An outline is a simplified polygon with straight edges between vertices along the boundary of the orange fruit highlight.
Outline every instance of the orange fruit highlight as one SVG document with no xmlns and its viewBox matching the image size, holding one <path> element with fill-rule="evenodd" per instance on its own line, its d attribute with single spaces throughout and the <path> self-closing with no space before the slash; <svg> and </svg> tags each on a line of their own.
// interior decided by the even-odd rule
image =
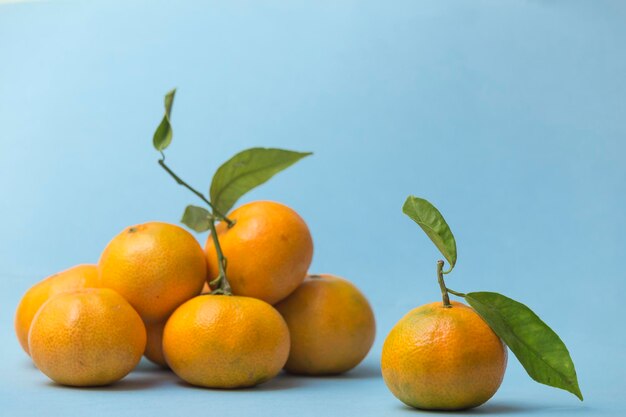
<svg viewBox="0 0 626 417">
<path fill-rule="evenodd" d="M 66 292 L 84 288 L 92 288 L 98 286 L 98 273 L 96 265 L 90 264 L 78 265 L 48 277 L 31 287 L 24 295 L 17 308 L 14 325 L 17 337 L 24 351 L 29 355 L 28 338 L 28 334 L 33 318 L 42 305 L 49 299 L 55 295 Z"/>
<path fill-rule="evenodd" d="M 200 295 L 180 306 L 172 315 L 165 326 L 163 337 L 163 348 L 166 360 L 171 369 L 182 379 L 193 385 L 215 388 L 235 388 L 252 386 L 265 382 L 278 374 L 285 363 L 289 353 L 289 332 L 286 324 L 278 312 L 270 305 L 260 300 L 247 297 L 220 295 Z"/>
<path fill-rule="evenodd" d="M 314 375 L 335 374 L 345 372 L 353 368 L 363 360 L 372 346 L 375 336 L 375 321 L 373 312 L 366 298 L 353 284 L 342 278 L 327 274 L 311 275 L 290 295 L 275 306 L 281 314 L 289 327 L 291 342 L 290 354 L 284 369 L 293 373 Z"/>
<path fill-rule="evenodd" d="M 224 254 L 227 259 L 227 275 L 233 294 L 257 298 L 273 304 L 284 298 L 297 288 L 304 279 L 312 260 L 313 252 L 313 241 L 306 223 L 294 210 L 282 204 L 269 201 L 258 201 L 242 205 L 227 216 L 236 222 L 230 229 L 225 221 L 217 224 L 217 234 Z M 218 276 L 218 265 L 214 244 L 210 235 L 205 246 L 208 261 L 210 281 Z"/>
<path fill-rule="evenodd" d="M 193 236 L 181 227 L 172 224 L 157 222 L 151 222 L 127 228 L 111 240 L 104 250 L 98 263 L 101 286 L 115 290 L 129 301 L 147 324 L 163 321 L 181 304 L 199 294 L 206 279 L 207 273 L 206 259 L 202 248 Z"/>
<path fill-rule="evenodd" d="M 503 342 L 473 309 L 461 303 L 452 301 L 452 308 L 445 308 L 441 302 L 430 303 L 412 310 L 399 321 L 391 331 L 385 341 L 382 353 L 382 374 L 385 382 L 393 394 L 404 403 L 415 408 L 441 410 L 457 410 L 475 407 L 484 403 L 495 394 L 503 379 L 507 361 L 507 349 Z"/>
<path fill-rule="evenodd" d="M 110 384 L 126 376 L 139 362 L 145 347 L 146 339 L 145 329 L 141 318 L 124 298 L 110 289 L 98 288 L 79 290 L 54 296 L 43 305 L 34 318 L 29 335 L 29 345 L 34 364 L 47 376 L 58 383 L 73 386 L 96 386 Z"/>
</svg>

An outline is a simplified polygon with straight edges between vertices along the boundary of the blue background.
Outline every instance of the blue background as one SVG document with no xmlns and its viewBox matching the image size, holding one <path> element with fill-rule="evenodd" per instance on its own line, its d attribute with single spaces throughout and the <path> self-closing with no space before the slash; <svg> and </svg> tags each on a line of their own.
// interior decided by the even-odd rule
<svg viewBox="0 0 626 417">
<path fill-rule="evenodd" d="M 533 415 L 625 415 L 623 295 L 626 289 L 621 261 L 625 253 L 626 129 L 626 8 L 621 1 L 496 0 L 430 1 L 210 2 L 123 1 L 0 3 L 0 283 L 0 409 L 2 415 L 190 415 L 399 415 L 412 413 L 387 391 L 379 374 L 380 349 L 392 325 L 411 308 L 440 298 L 435 276 L 436 249 L 400 209 L 408 193 L 430 199 L 444 214 L 457 238 L 460 260 L 447 282 L 456 291 L 497 290 L 530 306 L 559 333 L 571 351 L 586 400 L 583 404 L 570 394 L 532 382 L 512 355 L 503 385 L 492 401 L 471 413 Z M 124 381 L 108 389 L 69 389 L 55 386 L 33 368 L 12 334 L 13 313 L 22 293 L 39 279 L 77 263 L 96 262 L 105 243 L 127 225 L 153 220 L 177 222 L 185 205 L 196 200 L 158 168 L 150 137 L 162 114 L 162 94 L 175 85 L 179 90 L 173 112 L 174 140 L 167 159 L 180 175 L 205 190 L 217 165 L 244 147 L 268 146 L 316 152 L 243 200 L 274 199 L 294 207 L 310 224 L 316 247 L 312 271 L 344 275 L 365 291 L 377 314 L 378 338 L 367 360 L 354 371 L 337 378 L 298 378 L 285 375 L 252 390 L 226 392 L 188 388 L 145 362 Z"/>
</svg>

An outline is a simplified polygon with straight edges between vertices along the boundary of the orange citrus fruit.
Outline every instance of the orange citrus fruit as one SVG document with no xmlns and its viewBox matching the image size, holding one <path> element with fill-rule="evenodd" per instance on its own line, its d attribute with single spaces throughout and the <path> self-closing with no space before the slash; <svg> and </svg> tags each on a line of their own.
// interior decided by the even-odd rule
<svg viewBox="0 0 626 417">
<path fill-rule="evenodd" d="M 394 326 L 384 343 L 382 354 L 382 374 L 385 382 L 393 394 L 407 405 L 420 409 L 457 410 L 475 407 L 485 402 L 495 394 L 503 379 L 507 361 L 507 350 L 503 342 L 473 309 L 461 303 L 452 301 L 452 307 L 447 308 L 440 302 L 426 304 L 411 311 Z"/>
<path fill-rule="evenodd" d="M 168 367 L 163 354 L 162 341 L 163 331 L 166 321 L 145 324 L 147 336 L 146 349 L 145 347 L 144 356 L 155 364 L 165 367 Z"/>
<path fill-rule="evenodd" d="M 375 321 L 373 312 L 366 298 L 355 286 L 345 279 L 331 275 L 311 275 L 290 295 L 275 306 L 281 314 L 289 327 L 291 342 L 290 354 L 285 367 L 288 372 L 313 375 L 336 374 L 350 370 L 363 360 L 372 346 L 375 335 Z"/>
<path fill-rule="evenodd" d="M 257 298 L 273 304 L 284 298 L 297 288 L 304 279 L 313 257 L 313 244 L 310 232 L 304 220 L 292 209 L 282 204 L 269 201 L 258 201 L 242 205 L 227 216 L 236 223 L 230 229 L 225 221 L 217 224 L 217 234 L 224 254 L 227 260 L 227 275 L 233 294 Z M 209 276 L 213 279 L 218 276 L 218 266 L 216 253 L 212 238 L 210 235 L 205 246 L 209 267 Z"/>
<path fill-rule="evenodd" d="M 147 324 L 163 321 L 181 304 L 200 293 L 207 276 L 207 265 L 204 253 L 200 245 L 190 233 L 176 225 L 158 222 L 151 222 L 127 228 L 111 240 L 103 252 L 98 264 L 100 275 L 100 286 L 115 290 L 129 301 Z"/>
<path fill-rule="evenodd" d="M 79 289 L 97 287 L 98 283 L 98 274 L 96 265 L 88 264 L 84 264 L 75 266 L 46 278 L 33 286 L 25 293 L 18 306 L 15 318 L 15 329 L 17 337 L 22 347 L 26 353 L 29 353 L 28 340 L 28 334 L 33 318 L 42 305 L 50 298 L 58 294 Z"/>
<path fill-rule="evenodd" d="M 178 308 L 167 321 L 163 336 L 163 349 L 167 363 L 180 378 L 193 385 L 215 388 L 233 388 L 254 386 L 270 379 L 279 373 L 286 361 L 289 353 L 289 332 L 286 324 L 278 312 L 270 305 L 260 300 L 247 297 L 220 295 L 201 295 L 190 300 Z"/>
<path fill-rule="evenodd" d="M 103 288 L 92 288 L 56 295 L 44 304 L 34 318 L 29 335 L 29 344 L 32 358 L 36 366 L 51 379 L 61 384 L 75 386 L 96 386 L 110 384 L 124 377 L 137 365 L 145 348 L 146 336 L 144 325 L 139 315 L 124 298 L 112 290 Z"/>
</svg>

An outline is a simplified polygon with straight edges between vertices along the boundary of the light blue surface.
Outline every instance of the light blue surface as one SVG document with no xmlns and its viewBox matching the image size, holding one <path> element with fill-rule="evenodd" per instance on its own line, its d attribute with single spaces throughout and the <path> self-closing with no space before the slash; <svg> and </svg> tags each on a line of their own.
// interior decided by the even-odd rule
<svg viewBox="0 0 626 417">
<path fill-rule="evenodd" d="M 394 323 L 411 308 L 439 298 L 435 275 L 436 249 L 399 208 L 409 192 L 429 199 L 444 213 L 458 240 L 459 261 L 447 284 L 458 291 L 493 290 L 526 303 L 557 331 L 568 346 L 577 367 L 585 403 L 567 393 L 531 382 L 512 355 L 502 388 L 488 404 L 473 411 L 477 414 L 558 415 L 625 415 L 624 273 L 626 194 L 626 8 L 622 1 L 430 1 L 221 2 L 202 5 L 189 2 L 40 2 L 12 4 L 0 0 L 0 276 L 0 415 L 79 415 L 102 416 L 219 415 L 319 416 L 324 415 L 392 416 L 412 413 L 387 391 L 377 369 L 383 340 Z M 158 168 L 150 137 L 162 114 L 161 96 L 174 85 L 180 89 L 173 113 L 175 138 L 167 160 L 188 181 L 204 189 L 218 164 L 243 148 L 262 145 L 316 152 L 244 199 L 273 199 L 287 203 L 301 213 L 311 227 L 316 246 L 313 271 L 338 273 L 354 281 L 369 297 L 377 315 L 379 336 L 365 364 L 344 377 L 311 379 L 282 376 L 254 390 L 228 392 L 192 389 L 146 364 L 120 384 L 105 390 L 79 390 L 56 387 L 31 366 L 13 336 L 12 315 L 22 293 L 40 278 L 80 262 L 95 262 L 106 242 L 126 225 L 152 220 L 177 222 L 184 206 L 195 198 L 173 182 Z"/>
</svg>

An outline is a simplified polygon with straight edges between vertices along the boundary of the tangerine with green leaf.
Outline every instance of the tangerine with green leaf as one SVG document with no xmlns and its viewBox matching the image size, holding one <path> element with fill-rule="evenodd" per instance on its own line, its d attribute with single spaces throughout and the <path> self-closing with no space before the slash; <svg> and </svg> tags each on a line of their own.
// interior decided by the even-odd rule
<svg viewBox="0 0 626 417">
<path fill-rule="evenodd" d="M 181 221 L 196 232 L 211 231 L 205 246 L 208 261 L 209 281 L 213 287 L 219 287 L 228 269 L 229 285 L 226 292 L 259 299 L 274 304 L 287 296 L 304 280 L 313 255 L 313 243 L 309 229 L 303 219 L 292 209 L 280 203 L 269 201 L 257 201 L 246 204 L 230 212 L 236 203 L 244 194 L 266 182 L 278 173 L 312 153 L 272 148 L 250 148 L 236 154 L 220 166 L 213 176 L 208 197 L 191 186 L 172 170 L 165 160 L 165 151 L 171 144 L 173 133 L 170 118 L 176 90 L 172 90 L 166 94 L 164 101 L 165 111 L 162 119 L 153 136 L 153 147 L 162 154 L 158 163 L 177 183 L 190 191 L 204 203 L 206 207 L 187 205 Z"/>
<path fill-rule="evenodd" d="M 503 379 L 507 362 L 507 348 L 500 339 L 474 310 L 461 303 L 452 301 L 449 307 L 444 307 L 440 301 L 419 307 L 410 312 L 396 324 L 387 337 L 382 350 L 382 371 L 385 382 L 394 395 L 406 404 L 421 409 L 455 410 L 475 407 L 485 402 L 495 394 Z"/>
<path fill-rule="evenodd" d="M 166 164 L 164 151 L 170 145 L 173 134 L 170 122 L 170 116 L 175 90 L 171 90 L 165 97 L 165 113 L 153 137 L 153 145 L 161 155 L 158 163 L 177 183 L 190 191 L 204 203 L 205 207 L 187 205 L 181 221 L 195 232 L 211 231 L 207 244 L 209 293 L 193 298 L 177 308 L 168 320 L 163 330 L 162 345 L 165 361 L 175 373 L 190 384 L 214 388 L 233 388 L 254 386 L 273 378 L 285 364 L 290 349 L 289 331 L 281 315 L 269 304 L 280 300 L 293 291 L 304 278 L 312 256 L 312 240 L 306 224 L 293 210 L 281 204 L 272 202 L 255 202 L 243 206 L 226 216 L 241 196 L 309 154 L 278 149 L 264 148 L 247 149 L 237 154 L 220 166 L 213 177 L 208 197 L 190 185 Z"/>
<path fill-rule="evenodd" d="M 383 347 L 381 365 L 383 378 L 390 391 L 405 404 L 419 409 L 456 410 L 480 406 L 494 395 L 502 382 L 506 367 L 508 346 L 532 378 L 540 383 L 567 390 L 582 399 L 573 362 L 565 345 L 555 332 L 526 306 L 503 295 L 491 292 L 472 292 L 466 294 L 452 290 L 445 283 L 444 276 L 452 271 L 457 261 L 456 241 L 447 223 L 439 211 L 429 201 L 409 195 L 403 206 L 403 212 L 422 228 L 448 262 L 450 267 L 444 271 L 444 260 L 437 261 L 437 279 L 443 301 L 425 305 L 414 309 L 398 322 L 387 336 Z M 472 307 L 449 299 L 449 294 L 464 298 Z"/>
</svg>

